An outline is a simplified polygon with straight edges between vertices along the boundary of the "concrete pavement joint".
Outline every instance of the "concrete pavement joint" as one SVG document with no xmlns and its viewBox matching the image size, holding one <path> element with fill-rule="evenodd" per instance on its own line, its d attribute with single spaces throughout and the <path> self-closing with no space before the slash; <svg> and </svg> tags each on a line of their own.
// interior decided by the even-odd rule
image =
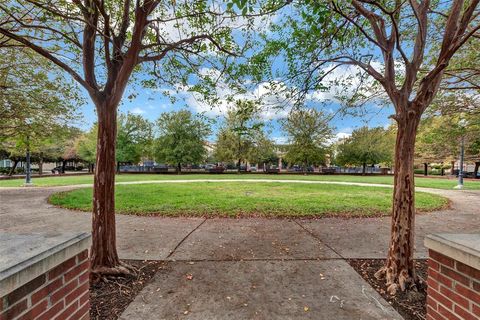
<svg viewBox="0 0 480 320">
<path fill-rule="evenodd" d="M 187 238 L 204 224 L 207 220 L 207 218 L 206 218 L 192 230 L 179 242 L 169 254 L 166 259 L 170 258 L 181 245 Z"/>
<path fill-rule="evenodd" d="M 306 228 L 300 223 L 296 220 L 291 220 L 294 222 L 298 225 L 312 237 L 322 244 L 328 248 L 340 257 L 341 259 L 346 260 L 346 258 L 344 257 L 336 250 L 331 246 L 324 242 L 317 236 L 312 232 Z"/>
<path fill-rule="evenodd" d="M 228 259 L 170 259 L 160 260 L 156 259 L 155 261 L 164 262 L 168 263 L 171 262 L 183 262 L 181 263 L 197 262 L 201 263 L 202 262 L 258 262 L 281 261 L 316 261 L 339 260 L 347 260 L 340 256 L 339 258 L 250 258 Z M 128 258 L 124 260 L 129 260 Z"/>
</svg>

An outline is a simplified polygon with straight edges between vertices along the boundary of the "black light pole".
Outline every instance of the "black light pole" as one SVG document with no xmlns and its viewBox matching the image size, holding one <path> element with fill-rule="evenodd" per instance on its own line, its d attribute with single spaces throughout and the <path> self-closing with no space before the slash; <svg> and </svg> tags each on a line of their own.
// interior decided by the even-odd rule
<svg viewBox="0 0 480 320">
<path fill-rule="evenodd" d="M 465 132 L 465 128 L 468 122 L 464 119 L 460 119 L 459 123 L 462 129 L 461 143 L 460 148 L 460 155 L 458 179 L 458 185 L 454 188 L 459 189 L 463 189 L 464 185 L 464 178 L 463 180 L 464 174 L 463 168 L 464 166 L 464 152 Z"/>
<path fill-rule="evenodd" d="M 463 178 L 464 174 L 463 170 L 464 164 L 464 135 L 462 135 L 461 142 L 461 147 L 460 158 L 459 167 L 458 184 L 457 188 L 460 189 L 462 189 L 464 184 Z"/>
<path fill-rule="evenodd" d="M 30 142 L 29 135 L 27 135 L 26 142 L 26 179 L 25 183 L 27 186 L 32 184 L 31 179 L 31 170 L 30 151 Z"/>
</svg>

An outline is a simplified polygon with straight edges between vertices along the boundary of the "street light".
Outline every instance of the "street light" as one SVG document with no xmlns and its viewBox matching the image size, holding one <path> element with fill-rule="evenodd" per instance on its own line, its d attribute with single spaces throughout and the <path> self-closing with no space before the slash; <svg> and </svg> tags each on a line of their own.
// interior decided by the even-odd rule
<svg viewBox="0 0 480 320">
<path fill-rule="evenodd" d="M 465 127 L 467 126 L 467 122 L 463 117 L 459 122 L 462 131 L 461 142 L 460 157 L 459 166 L 458 181 L 458 185 L 454 188 L 457 189 L 463 189 L 464 185 L 464 178 L 463 180 L 464 174 L 463 170 L 464 164 L 464 153 L 465 133 Z"/>
<path fill-rule="evenodd" d="M 27 135 L 26 140 L 26 178 L 25 185 L 28 186 L 32 185 L 31 178 L 31 170 L 30 151 L 30 142 L 29 135 Z"/>
<path fill-rule="evenodd" d="M 31 186 L 33 185 L 31 179 L 31 168 L 30 149 L 30 133 L 27 133 L 26 140 L 26 175 L 25 186 Z M 24 120 L 28 127 L 32 124 L 32 119 L 28 118 Z M 26 129 L 29 130 L 29 129 L 30 128 Z"/>
</svg>

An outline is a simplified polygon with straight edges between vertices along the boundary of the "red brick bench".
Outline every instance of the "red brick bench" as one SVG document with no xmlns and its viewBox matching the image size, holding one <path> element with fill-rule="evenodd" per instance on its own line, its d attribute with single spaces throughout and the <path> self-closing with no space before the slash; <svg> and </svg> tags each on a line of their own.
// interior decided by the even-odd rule
<svg viewBox="0 0 480 320">
<path fill-rule="evenodd" d="M 40 235 L 25 235 L 1 234 L 0 239 L 1 246 L 0 251 L 0 320 L 35 319 L 67 319 L 71 320 L 82 319 L 89 319 L 89 264 L 88 249 L 90 245 L 90 235 L 84 233 L 77 235 L 58 235 L 51 237 Z"/>
</svg>

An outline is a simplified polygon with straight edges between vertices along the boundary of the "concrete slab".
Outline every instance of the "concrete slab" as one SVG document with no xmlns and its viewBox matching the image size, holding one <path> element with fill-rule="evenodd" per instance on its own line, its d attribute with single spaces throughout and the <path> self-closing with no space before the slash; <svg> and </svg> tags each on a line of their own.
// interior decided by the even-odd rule
<svg viewBox="0 0 480 320">
<path fill-rule="evenodd" d="M 350 219 L 332 218 L 304 220 L 298 220 L 302 225 L 327 245 L 332 248 L 344 258 L 386 258 L 390 237 L 390 217 L 378 218 Z M 416 215 L 415 258 L 428 258 L 428 252 L 424 245 L 425 236 L 434 233 L 472 233 L 480 231 L 480 192 L 465 190 L 459 191 L 428 189 L 421 189 L 445 196 L 452 200 L 452 208 L 429 213 L 421 213 Z"/>
<path fill-rule="evenodd" d="M 209 219 L 203 224 L 180 245 L 170 259 L 177 260 L 233 260 L 276 259 L 299 259 L 340 258 L 335 253 L 303 229 L 293 221 L 282 219 L 264 219 L 260 218 L 250 219 Z"/>
<path fill-rule="evenodd" d="M 117 226 L 118 248 L 120 257 L 125 259 L 152 260 L 164 260 L 172 253 L 175 248 L 185 237 L 205 220 L 200 218 L 179 218 L 147 217 L 125 216 L 117 216 L 118 221 Z"/>
<path fill-rule="evenodd" d="M 58 236 L 62 233 L 77 232 L 91 232 L 91 214 L 89 213 L 67 210 L 50 205 L 47 201 L 47 197 L 52 193 L 69 189 L 69 186 L 60 188 L 37 188 L 0 190 L 0 231 L 20 234 L 41 233 L 51 237 Z M 204 220 L 200 218 L 179 218 L 145 217 L 117 215 L 117 242 L 120 257 L 126 259 L 165 259 L 184 238 Z"/>
<path fill-rule="evenodd" d="M 121 316 L 121 320 L 172 319 L 266 319 L 329 319 L 343 320 L 402 319 L 400 315 L 384 300 L 343 260 L 323 260 L 319 261 L 234 261 L 196 262 L 192 264 L 185 262 L 169 262 L 165 270 L 159 271 L 152 282 L 140 293 Z M 192 275 L 192 279 L 188 280 L 187 275 Z"/>
<path fill-rule="evenodd" d="M 390 232 L 389 225 L 383 218 L 361 219 L 349 219 L 327 218 L 326 219 L 310 220 L 303 220 L 298 222 L 303 226 L 321 240 L 322 242 L 331 247 L 341 256 L 345 258 L 385 258 L 388 246 L 389 236 Z"/>
</svg>

